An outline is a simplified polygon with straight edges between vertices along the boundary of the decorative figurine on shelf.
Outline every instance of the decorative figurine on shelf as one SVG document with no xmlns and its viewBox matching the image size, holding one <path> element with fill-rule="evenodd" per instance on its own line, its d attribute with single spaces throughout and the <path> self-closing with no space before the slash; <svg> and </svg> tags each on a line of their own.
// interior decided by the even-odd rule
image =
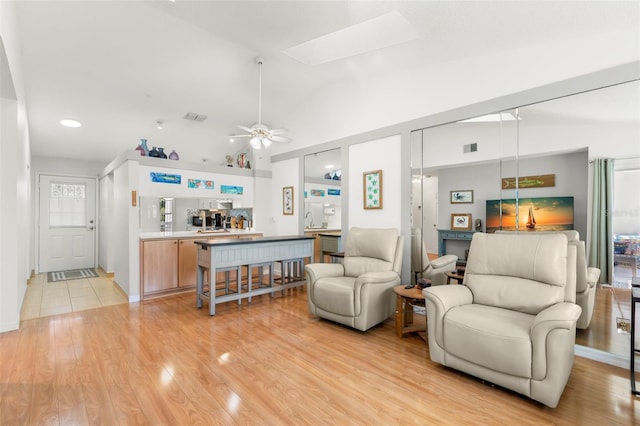
<svg viewBox="0 0 640 426">
<path fill-rule="evenodd" d="M 179 156 L 176 152 L 175 150 L 171 150 L 173 151 L 170 153 L 168 158 L 171 160 L 179 160 Z"/>
<path fill-rule="evenodd" d="M 239 153 L 237 159 L 237 163 L 238 167 L 243 168 L 245 168 L 247 157 L 246 153 Z"/>
<path fill-rule="evenodd" d="M 229 156 L 231 155 L 227 155 L 226 154 L 225 159 L 227 163 L 227 167 L 233 167 L 233 157 Z"/>
<path fill-rule="evenodd" d="M 158 149 L 154 146 L 149 152 L 148 155 L 149 157 L 153 157 L 158 158 L 160 157 Z"/>
<path fill-rule="evenodd" d="M 145 139 L 140 139 L 140 143 L 139 144 L 135 149 L 135 150 L 139 151 L 141 156 L 148 156 L 149 154 L 149 150 L 147 146 L 147 140 Z"/>
<path fill-rule="evenodd" d="M 159 153 L 158 157 L 160 158 L 167 159 L 167 155 L 164 151 L 164 148 L 162 147 L 158 147 L 158 153 Z"/>
</svg>

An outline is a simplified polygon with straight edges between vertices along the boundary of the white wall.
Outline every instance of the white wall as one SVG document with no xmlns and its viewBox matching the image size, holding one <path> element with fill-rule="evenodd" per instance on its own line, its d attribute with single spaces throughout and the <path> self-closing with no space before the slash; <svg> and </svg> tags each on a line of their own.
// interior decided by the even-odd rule
<svg viewBox="0 0 640 426">
<path fill-rule="evenodd" d="M 452 213 L 471 213 L 474 222 L 478 217 L 482 220 L 484 230 L 486 223 L 486 200 L 516 198 L 513 190 L 501 190 L 501 183 L 500 167 L 498 163 L 479 165 L 473 165 L 442 169 L 439 174 L 439 216 L 438 225 L 439 229 L 450 229 L 450 218 Z M 588 163 L 586 150 L 577 153 L 556 155 L 526 159 L 521 159 L 519 168 L 520 176 L 555 174 L 555 186 L 551 187 L 531 188 L 523 188 L 519 190 L 520 198 L 566 196 L 574 196 L 574 228 L 579 231 L 582 238 L 586 235 L 587 223 L 587 213 Z M 451 204 L 449 199 L 451 190 L 474 190 L 474 202 L 470 204 Z M 515 165 L 513 161 L 503 163 L 502 177 L 515 176 Z"/>
<path fill-rule="evenodd" d="M 296 235 L 300 233 L 299 226 L 299 219 L 300 215 L 304 215 L 304 200 L 299 183 L 300 163 L 298 158 L 272 163 L 272 186 L 270 191 L 272 200 L 271 215 L 269 219 L 267 228 L 271 235 Z M 283 187 L 294 186 L 294 215 L 284 215 L 282 205 L 282 193 Z"/>
<path fill-rule="evenodd" d="M 377 129 L 464 106 L 537 87 L 589 73 L 640 60 L 640 39 L 635 31 L 617 32 L 529 46 L 479 57 L 469 57 L 462 60 L 438 64 L 430 64 L 412 69 L 401 69 L 396 73 L 373 79 L 358 78 L 357 83 L 351 82 L 325 87 L 305 100 L 304 108 L 299 106 L 290 111 L 288 121 L 295 124 L 291 129 L 305 129 L 302 134 L 292 134 L 296 142 L 295 146 L 280 145 L 275 147 L 277 153 L 310 146 Z"/>
<path fill-rule="evenodd" d="M 274 186 L 272 182 L 272 178 L 262 177 L 256 177 L 254 181 L 255 189 L 254 193 L 253 226 L 257 232 L 261 232 L 266 236 L 271 236 L 275 235 L 272 228 L 269 225 L 274 207 L 277 203 L 277 201 L 274 202 L 272 198 L 272 189 Z"/>
<path fill-rule="evenodd" d="M 138 195 L 142 196 L 175 197 L 206 198 L 225 198 L 242 201 L 242 207 L 253 207 L 254 197 L 254 178 L 251 176 L 231 175 L 201 171 L 194 171 L 186 169 L 165 168 L 145 165 L 139 165 L 139 180 Z M 157 172 L 171 174 L 176 174 L 181 176 L 181 184 L 173 184 L 152 182 L 150 176 L 150 172 Z M 214 190 L 200 188 L 188 188 L 188 179 L 212 180 L 214 183 Z M 243 195 L 236 195 L 222 194 L 220 191 L 221 185 L 243 186 Z"/>
<path fill-rule="evenodd" d="M 355 227 L 390 228 L 397 228 L 401 233 L 401 196 L 400 192 L 402 176 L 401 151 L 401 139 L 400 135 L 389 137 L 349 146 L 348 193 L 348 228 Z M 374 170 L 383 170 L 383 209 L 364 209 L 363 202 L 363 173 Z"/>
<path fill-rule="evenodd" d="M 99 184 L 99 200 L 98 219 L 99 239 L 98 264 L 105 272 L 110 273 L 114 272 L 114 256 L 115 248 L 111 236 L 115 231 L 114 215 L 110 213 L 114 212 L 114 192 L 113 173 L 100 179 Z"/>
<path fill-rule="evenodd" d="M 20 49 L 16 33 L 15 4 L 11 2 L 0 2 L 0 188 L 0 274 L 0 332 L 14 330 L 19 327 L 20 313 L 30 272 L 31 230 L 29 225 L 31 216 L 30 195 L 31 191 L 30 166 L 30 145 L 25 100 Z"/>
<path fill-rule="evenodd" d="M 131 191 L 138 189 L 138 163 L 134 161 L 125 161 L 113 171 L 113 212 L 115 228 L 110 237 L 110 242 L 115 246 L 114 271 L 114 280 L 129 297 L 130 302 L 140 301 L 139 258 L 139 217 L 138 208 L 131 205 Z"/>
</svg>

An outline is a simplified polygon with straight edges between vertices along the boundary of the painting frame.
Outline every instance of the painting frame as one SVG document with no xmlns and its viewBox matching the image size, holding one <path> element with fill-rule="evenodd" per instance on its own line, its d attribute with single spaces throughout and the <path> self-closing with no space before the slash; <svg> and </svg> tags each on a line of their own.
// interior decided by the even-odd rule
<svg viewBox="0 0 640 426">
<path fill-rule="evenodd" d="M 451 230 L 472 230 L 472 214 L 468 213 L 451 213 Z"/>
<path fill-rule="evenodd" d="M 366 172 L 363 172 L 363 207 L 365 210 L 374 209 L 383 209 L 383 171 L 379 169 Z"/>
<path fill-rule="evenodd" d="M 294 186 L 287 186 L 282 188 L 283 215 L 294 215 Z"/>
<path fill-rule="evenodd" d="M 450 204 L 470 204 L 474 203 L 474 197 L 473 190 L 455 190 L 450 192 Z"/>
</svg>

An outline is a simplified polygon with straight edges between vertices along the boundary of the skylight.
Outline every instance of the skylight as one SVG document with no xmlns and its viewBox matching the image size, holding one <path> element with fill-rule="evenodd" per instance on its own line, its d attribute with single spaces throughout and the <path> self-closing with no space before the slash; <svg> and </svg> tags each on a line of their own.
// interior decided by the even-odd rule
<svg viewBox="0 0 640 426">
<path fill-rule="evenodd" d="M 308 41 L 281 51 L 298 61 L 308 65 L 315 65 L 346 58 L 414 40 L 422 37 L 400 12 L 394 10 L 378 17 L 359 23 Z"/>
</svg>

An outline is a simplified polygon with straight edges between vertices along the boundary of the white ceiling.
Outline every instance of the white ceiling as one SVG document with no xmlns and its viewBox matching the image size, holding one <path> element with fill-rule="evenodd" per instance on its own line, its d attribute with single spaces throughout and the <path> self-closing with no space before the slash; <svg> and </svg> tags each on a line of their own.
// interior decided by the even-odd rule
<svg viewBox="0 0 640 426">
<path fill-rule="evenodd" d="M 288 127 L 293 135 L 304 131 L 288 120 L 291 112 L 304 107 L 305 101 L 333 83 L 357 84 L 359 78 L 382 76 L 400 70 L 533 45 L 638 27 L 638 2 L 516 1 L 188 1 L 21 1 L 17 3 L 18 29 L 33 155 L 100 161 L 106 164 L 125 150 L 135 148 L 140 138 L 148 139 L 149 146 L 162 146 L 169 152 L 175 148 L 182 159 L 222 164 L 225 156 L 243 148 L 228 141 L 227 135 L 237 132 L 237 125 L 251 126 L 257 119 L 258 70 L 253 58 L 263 56 L 263 121 L 271 127 Z M 422 38 L 360 55 L 315 66 L 303 65 L 281 52 L 287 48 L 381 15 L 397 9 L 419 32 Z M 62 118 L 75 118 L 84 124 L 80 129 L 67 129 L 58 124 Z M 186 121 L 182 118 L 187 111 L 209 116 L 204 123 Z M 164 130 L 156 129 L 156 120 L 164 120 Z"/>
</svg>

